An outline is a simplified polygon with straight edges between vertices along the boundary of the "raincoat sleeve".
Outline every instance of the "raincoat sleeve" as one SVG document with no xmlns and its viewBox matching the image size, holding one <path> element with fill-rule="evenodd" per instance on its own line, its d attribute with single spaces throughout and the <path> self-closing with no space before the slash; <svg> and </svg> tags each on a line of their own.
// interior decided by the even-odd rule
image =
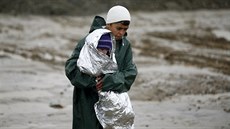
<svg viewBox="0 0 230 129">
<path fill-rule="evenodd" d="M 72 54 L 70 58 L 66 61 L 65 68 L 65 72 L 67 77 L 70 81 L 73 86 L 80 88 L 87 88 L 92 87 L 96 85 L 95 79 L 96 78 L 87 74 L 82 73 L 77 66 L 77 61 L 79 57 L 80 52 L 84 44 L 85 40 L 86 39 L 82 39 L 77 45 Z"/>
<path fill-rule="evenodd" d="M 120 64 L 118 61 L 118 67 L 123 67 L 121 68 L 117 68 L 120 69 L 116 72 L 111 74 L 106 74 L 103 79 L 103 82 L 102 91 L 115 91 L 120 93 L 125 92 L 127 92 L 130 88 L 134 81 L 137 75 L 137 70 L 136 66 L 133 62 L 133 58 L 132 53 L 131 46 L 130 43 L 125 52 L 124 59 Z"/>
</svg>

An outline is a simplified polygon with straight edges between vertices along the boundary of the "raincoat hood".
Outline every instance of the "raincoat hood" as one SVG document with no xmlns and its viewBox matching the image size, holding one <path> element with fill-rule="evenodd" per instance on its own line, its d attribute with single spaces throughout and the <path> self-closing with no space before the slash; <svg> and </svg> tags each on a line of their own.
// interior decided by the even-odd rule
<svg viewBox="0 0 230 129">
<path fill-rule="evenodd" d="M 106 25 L 106 23 L 103 17 L 97 16 L 95 16 L 93 21 L 91 25 L 89 33 L 90 33 L 95 30 L 98 29 L 104 28 Z"/>
</svg>

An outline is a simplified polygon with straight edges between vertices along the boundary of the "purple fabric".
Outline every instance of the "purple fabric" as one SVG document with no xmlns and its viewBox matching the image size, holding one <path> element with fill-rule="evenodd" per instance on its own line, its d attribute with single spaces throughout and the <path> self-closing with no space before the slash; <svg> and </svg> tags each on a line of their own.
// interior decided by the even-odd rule
<svg viewBox="0 0 230 129">
<path fill-rule="evenodd" d="M 109 33 L 105 33 L 107 34 L 102 35 L 98 42 L 98 44 L 97 48 L 104 49 L 106 49 L 111 50 L 112 48 L 112 44 L 111 37 Z"/>
</svg>

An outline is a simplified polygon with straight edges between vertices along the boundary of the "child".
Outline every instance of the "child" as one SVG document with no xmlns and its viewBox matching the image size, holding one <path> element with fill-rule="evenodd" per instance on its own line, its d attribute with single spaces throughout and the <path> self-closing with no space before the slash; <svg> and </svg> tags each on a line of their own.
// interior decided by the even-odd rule
<svg viewBox="0 0 230 129">
<path fill-rule="evenodd" d="M 97 49 L 99 52 L 100 53 L 106 55 L 110 57 L 110 53 L 112 49 L 112 43 L 110 33 L 105 33 L 107 34 L 103 34 L 99 40 L 98 42 Z"/>
<path fill-rule="evenodd" d="M 113 73 L 117 71 L 117 64 L 115 58 L 114 51 L 115 51 L 113 43 L 112 36 L 108 30 L 104 29 L 97 29 L 91 33 L 86 37 L 86 41 L 80 53 L 79 58 L 77 65 L 81 71 L 81 72 L 89 74 L 96 77 L 96 82 L 100 81 L 102 83 L 104 74 Z M 97 117 L 103 128 L 107 129 L 116 129 L 125 128 L 129 129 L 133 128 L 134 118 L 134 114 L 128 94 L 126 92 L 118 94 L 112 91 L 101 91 L 102 85 L 95 85 L 99 95 L 99 101 L 95 103 L 94 107 Z"/>
<path fill-rule="evenodd" d="M 117 65 L 113 49 L 113 45 L 111 35 L 109 30 L 105 29 L 97 29 L 91 33 L 86 37 L 86 41 L 80 53 L 79 58 L 77 62 L 77 66 L 79 67 L 80 71 L 96 77 L 101 75 L 103 74 L 112 73 L 116 71 L 117 69 Z"/>
</svg>

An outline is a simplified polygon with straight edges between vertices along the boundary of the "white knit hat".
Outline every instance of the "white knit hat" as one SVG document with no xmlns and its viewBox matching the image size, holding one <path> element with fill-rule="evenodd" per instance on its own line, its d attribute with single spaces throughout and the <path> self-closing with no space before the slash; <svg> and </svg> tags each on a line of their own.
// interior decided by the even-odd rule
<svg viewBox="0 0 230 129">
<path fill-rule="evenodd" d="M 131 17 L 129 12 L 125 7 L 118 5 L 113 7 L 108 11 L 107 15 L 106 24 L 113 23 L 121 21 L 131 21 Z"/>
</svg>

